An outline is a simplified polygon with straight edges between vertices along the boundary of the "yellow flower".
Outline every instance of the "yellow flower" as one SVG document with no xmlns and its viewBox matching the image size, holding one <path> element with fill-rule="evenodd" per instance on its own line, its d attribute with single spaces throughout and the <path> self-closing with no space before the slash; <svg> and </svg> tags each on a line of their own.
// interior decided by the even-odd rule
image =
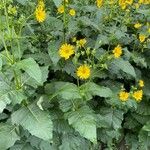
<svg viewBox="0 0 150 150">
<path fill-rule="evenodd" d="M 35 11 L 35 15 L 38 22 L 43 22 L 46 18 L 45 5 L 43 1 L 44 0 L 39 0 L 38 4 Z"/>
<path fill-rule="evenodd" d="M 96 4 L 99 9 L 102 5 L 103 3 L 103 0 L 96 0 Z"/>
<path fill-rule="evenodd" d="M 144 3 L 144 0 L 139 0 L 138 3 L 140 4 Z"/>
<path fill-rule="evenodd" d="M 61 4 L 58 8 L 58 13 L 60 13 L 60 14 L 64 13 L 64 6 L 62 5 Z"/>
<path fill-rule="evenodd" d="M 133 2 L 133 0 L 125 0 L 125 3 L 129 5 L 131 5 Z"/>
<path fill-rule="evenodd" d="M 125 9 L 127 5 L 125 1 L 126 0 L 119 0 L 119 6 L 123 9 Z"/>
<path fill-rule="evenodd" d="M 139 0 L 139 2 L 137 3 L 142 4 L 150 4 L 150 0 Z"/>
<path fill-rule="evenodd" d="M 144 81 L 143 80 L 139 80 L 139 85 L 140 87 L 144 87 Z"/>
<path fill-rule="evenodd" d="M 143 43 L 145 41 L 146 37 L 144 34 L 140 34 L 139 37 L 140 42 Z"/>
<path fill-rule="evenodd" d="M 39 7 L 37 7 L 35 12 L 36 18 L 38 22 L 43 22 L 46 18 L 46 14 L 45 9 L 43 9 Z"/>
<path fill-rule="evenodd" d="M 115 1 L 114 0 L 110 0 L 108 3 L 111 5 L 115 3 Z"/>
<path fill-rule="evenodd" d="M 75 16 L 76 12 L 74 9 L 70 9 L 69 12 L 69 13 L 71 16 Z"/>
<path fill-rule="evenodd" d="M 119 44 L 118 46 L 114 48 L 113 53 L 115 57 L 115 58 L 119 58 L 122 54 L 122 48 Z"/>
<path fill-rule="evenodd" d="M 38 5 L 38 7 L 42 9 L 45 8 L 45 5 L 43 0 L 39 0 Z"/>
<path fill-rule="evenodd" d="M 134 92 L 133 95 L 132 95 L 135 100 L 139 102 L 140 101 L 142 100 L 143 95 L 143 91 L 142 90 L 138 90 Z"/>
<path fill-rule="evenodd" d="M 126 5 L 131 5 L 133 2 L 133 0 L 119 0 L 119 4 L 122 9 L 124 9 L 128 6 Z"/>
<path fill-rule="evenodd" d="M 137 29 L 140 28 L 142 25 L 143 24 L 137 23 L 133 26 Z"/>
<path fill-rule="evenodd" d="M 60 57 L 65 58 L 65 60 L 69 59 L 69 57 L 75 53 L 74 46 L 71 45 L 66 43 L 64 44 L 60 47 L 59 52 Z"/>
<path fill-rule="evenodd" d="M 124 91 L 120 91 L 119 95 L 119 99 L 124 102 L 128 100 L 129 96 L 129 93 Z"/>
<path fill-rule="evenodd" d="M 81 65 L 81 66 L 77 68 L 77 76 L 81 79 L 88 79 L 90 77 L 91 73 L 90 67 L 88 65 L 84 64 L 85 65 Z"/>
<path fill-rule="evenodd" d="M 84 47 L 84 46 L 86 43 L 87 42 L 85 38 L 83 39 L 81 39 L 77 41 L 77 45 L 80 47 Z"/>
</svg>

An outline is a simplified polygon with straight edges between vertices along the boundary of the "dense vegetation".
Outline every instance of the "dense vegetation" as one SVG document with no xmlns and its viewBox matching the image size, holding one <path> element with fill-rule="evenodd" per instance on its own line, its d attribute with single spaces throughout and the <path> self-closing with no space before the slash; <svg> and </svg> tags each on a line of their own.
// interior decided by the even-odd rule
<svg viewBox="0 0 150 150">
<path fill-rule="evenodd" d="M 1 0 L 0 3 L 0 150 L 101 150 L 150 150 L 150 38 L 150 0 Z"/>
</svg>

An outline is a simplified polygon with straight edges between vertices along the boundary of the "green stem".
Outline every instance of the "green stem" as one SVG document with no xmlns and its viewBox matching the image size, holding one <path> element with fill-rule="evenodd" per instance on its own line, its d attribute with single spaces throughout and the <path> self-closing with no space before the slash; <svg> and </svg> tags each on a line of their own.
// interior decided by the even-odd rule
<svg viewBox="0 0 150 150">
<path fill-rule="evenodd" d="M 77 80 L 77 85 L 79 88 L 80 85 L 78 77 Z"/>
<path fill-rule="evenodd" d="M 7 10 L 6 6 L 6 2 L 7 1 L 3 0 L 3 2 L 5 5 L 4 4 L 4 9 L 6 21 L 7 27 L 9 34 L 10 36 L 11 34 L 9 26 L 9 22 Z"/>
<path fill-rule="evenodd" d="M 15 70 L 13 70 L 14 74 L 14 76 L 16 87 L 17 90 L 21 88 L 21 84 L 19 80 L 18 76 Z"/>
<path fill-rule="evenodd" d="M 63 42 L 66 43 L 66 31 L 67 27 L 66 16 L 66 4 L 65 0 L 63 2 L 64 9 L 63 18 L 63 30 L 64 28 L 63 32 L 64 36 L 63 34 Z"/>
<path fill-rule="evenodd" d="M 1 39 L 6 52 L 6 57 L 11 64 L 13 64 L 14 61 L 13 60 L 10 56 L 9 53 L 9 51 L 8 51 L 6 43 L 3 37 L 1 35 Z"/>
</svg>

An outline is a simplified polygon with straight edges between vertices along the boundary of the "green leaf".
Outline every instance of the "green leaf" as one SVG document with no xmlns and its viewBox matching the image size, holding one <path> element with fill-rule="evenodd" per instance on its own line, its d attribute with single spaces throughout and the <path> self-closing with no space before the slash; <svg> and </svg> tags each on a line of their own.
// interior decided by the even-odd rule
<svg viewBox="0 0 150 150">
<path fill-rule="evenodd" d="M 19 62 L 17 62 L 16 67 L 25 71 L 30 77 L 35 79 L 39 84 L 42 84 L 42 74 L 41 70 L 39 66 L 33 58 L 30 58 L 22 60 Z"/>
<path fill-rule="evenodd" d="M 150 132 L 150 121 L 148 121 L 143 127 L 142 129 L 145 131 L 146 131 Z"/>
<path fill-rule="evenodd" d="M 83 96 L 85 96 L 87 100 L 88 100 L 92 98 L 92 96 L 98 96 L 108 98 L 106 97 L 111 97 L 112 96 L 112 92 L 109 88 L 102 86 L 100 86 L 92 82 L 89 82 L 84 84 L 80 87 L 80 91 Z"/>
<path fill-rule="evenodd" d="M 9 94 L 10 90 L 9 92 L 10 88 L 9 85 L 7 85 L 4 81 L 0 80 L 0 113 L 2 113 L 4 108 L 6 107 L 6 105 L 11 103 L 11 100 L 9 98 Z"/>
<path fill-rule="evenodd" d="M 95 118 L 94 118 L 92 110 L 87 106 L 84 106 L 80 108 L 75 111 L 70 112 L 66 113 L 66 117 L 68 120 L 70 125 L 72 125 L 74 129 L 80 133 L 80 135 L 84 137 L 94 143 L 96 143 L 97 139 L 96 132 L 96 125 Z"/>
<path fill-rule="evenodd" d="M 2 66 L 3 64 L 1 54 L 0 56 L 0 70 L 2 70 Z"/>
<path fill-rule="evenodd" d="M 17 0 L 17 2 L 23 5 L 24 5 L 29 1 L 27 0 Z"/>
<path fill-rule="evenodd" d="M 59 43 L 61 42 L 50 42 L 49 45 L 48 51 L 50 58 L 52 61 L 54 65 L 55 67 L 60 59 L 60 57 L 58 51 L 59 47 L 57 46 L 61 45 Z"/>
<path fill-rule="evenodd" d="M 113 150 L 112 147 L 112 145 L 115 143 L 112 141 L 116 140 L 114 141 L 118 141 L 120 136 L 121 136 L 120 131 L 119 130 L 105 129 L 101 128 L 100 130 L 99 127 L 97 132 L 98 134 L 98 139 L 104 143 L 107 144 L 108 148 L 109 146 L 109 150 Z"/>
<path fill-rule="evenodd" d="M 58 96 L 62 98 L 63 99 L 69 100 L 72 99 L 76 99 L 81 98 L 81 96 L 78 88 L 75 84 L 67 82 L 54 82 L 50 84 L 47 84 L 45 88 L 46 93 L 50 95 L 51 94 L 52 94 L 52 98 L 56 96 Z"/>
<path fill-rule="evenodd" d="M 135 71 L 133 67 L 129 62 L 124 60 L 120 58 L 119 59 L 115 59 L 113 62 L 112 61 L 111 68 L 115 68 L 124 72 L 134 77 L 135 79 L 136 75 Z"/>
<path fill-rule="evenodd" d="M 149 110 L 150 106 L 150 103 L 145 101 L 142 101 L 142 102 L 138 104 L 137 111 L 138 114 L 145 115 L 150 115 L 150 108 Z"/>
<path fill-rule="evenodd" d="M 121 124 L 123 119 L 123 116 L 124 112 L 123 111 L 111 108 L 107 108 L 105 107 L 100 109 L 100 113 L 98 115 L 98 123 L 99 127 L 104 127 L 109 128 L 114 127 L 112 128 L 117 129 L 121 128 Z"/>
<path fill-rule="evenodd" d="M 59 150 L 86 150 L 90 149 L 90 145 L 85 139 L 80 137 L 81 136 L 77 136 L 72 134 L 63 134 L 62 139 L 62 144 L 59 148 Z"/>
<path fill-rule="evenodd" d="M 12 103 L 13 105 L 20 104 L 24 98 L 25 100 L 26 98 L 21 90 L 15 90 L 10 88 L 9 85 L 8 86 L 5 82 L 1 81 L 0 82 L 0 113 L 2 113 L 4 109 L 5 109 L 8 104 Z"/>
<path fill-rule="evenodd" d="M 8 104 L 12 103 L 11 102 L 10 98 L 9 97 L 9 92 L 4 92 L 0 91 L 0 112 L 1 114 L 7 105 Z"/>
<path fill-rule="evenodd" d="M 139 137 L 139 145 L 140 145 L 139 149 L 142 150 L 149 150 L 150 148 L 150 136 L 148 136 L 148 132 L 141 130 L 138 137 Z"/>
<path fill-rule="evenodd" d="M 27 143 L 23 142 L 25 143 L 21 143 L 15 144 L 12 148 L 11 146 L 10 150 L 35 150 L 35 148 L 33 148 L 30 144 L 26 142 Z"/>
<path fill-rule="evenodd" d="M 53 0 L 53 1 L 58 8 L 61 4 L 63 2 L 61 1 L 63 0 Z"/>
<path fill-rule="evenodd" d="M 131 134 L 128 133 L 125 138 L 126 142 L 126 145 L 128 145 L 130 149 L 131 150 L 137 150 L 138 148 L 138 139 L 137 135 L 133 134 L 129 133 Z"/>
<path fill-rule="evenodd" d="M 15 130 L 16 130 L 16 126 L 11 125 L 7 124 L 2 124 L 1 122 L 0 127 L 0 150 L 5 150 L 14 145 L 14 144 L 18 139 L 19 141 L 19 136 L 17 134 Z"/>
<path fill-rule="evenodd" d="M 28 130 L 31 134 L 40 138 L 47 141 L 51 140 L 52 136 L 52 130 L 53 126 L 52 123 L 51 118 L 48 113 L 45 112 L 40 110 L 35 104 L 32 104 L 32 105 L 25 107 L 22 108 L 12 114 L 12 118 L 11 118 L 13 123 L 19 125 L 21 125 L 23 128 Z"/>
<path fill-rule="evenodd" d="M 48 77 L 49 69 L 48 71 L 48 66 L 43 66 L 45 67 L 41 67 L 42 75 L 42 83 L 46 82 Z"/>
</svg>

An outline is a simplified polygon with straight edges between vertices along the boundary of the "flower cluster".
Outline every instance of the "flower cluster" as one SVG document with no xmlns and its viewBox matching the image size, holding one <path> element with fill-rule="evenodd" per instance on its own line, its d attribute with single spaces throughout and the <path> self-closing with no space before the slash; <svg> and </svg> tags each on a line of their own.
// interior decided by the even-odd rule
<svg viewBox="0 0 150 150">
<path fill-rule="evenodd" d="M 69 8 L 68 5 L 68 1 L 66 0 L 64 0 L 64 4 L 61 4 L 58 8 L 57 10 L 59 14 L 63 14 L 64 12 L 70 14 L 68 15 L 75 16 L 76 14 L 75 8 L 74 10 L 73 8 L 67 9 Z"/>
<path fill-rule="evenodd" d="M 125 9 L 128 5 L 132 5 L 133 1 L 134 0 L 119 0 L 119 4 L 122 9 Z"/>
<path fill-rule="evenodd" d="M 103 0 L 96 0 L 96 4 L 99 9 L 102 5 L 103 3 Z"/>
<path fill-rule="evenodd" d="M 86 42 L 87 42 L 85 38 L 77 40 L 75 36 L 72 41 L 76 44 L 75 46 L 70 44 L 65 43 L 64 45 L 63 43 L 59 49 L 59 55 L 60 57 L 66 59 L 64 60 L 68 60 L 71 56 L 75 54 L 74 58 L 72 59 L 76 60 L 75 59 L 80 57 L 80 53 L 82 56 L 86 53 L 88 56 L 90 52 L 89 53 L 89 49 L 84 49 L 85 47 Z M 77 77 L 78 77 L 83 80 L 88 79 L 90 77 L 91 73 L 90 65 L 86 63 L 77 65 L 78 66 L 77 69 L 76 73 Z M 83 51 L 80 51 L 81 50 Z"/>
<path fill-rule="evenodd" d="M 122 88 L 119 94 L 119 99 L 123 102 L 125 102 L 129 100 L 129 97 L 133 98 L 135 101 L 140 102 L 142 100 L 143 96 L 143 92 L 142 88 L 144 87 L 144 81 L 143 80 L 139 80 L 138 85 L 138 90 L 137 88 L 133 88 L 133 89 L 130 93 L 125 91 L 125 90 L 126 89 Z"/>
<path fill-rule="evenodd" d="M 135 4 L 133 0 L 122 0 L 114 1 L 116 0 L 111 0 L 107 3 L 110 4 L 111 4 L 111 5 L 117 2 L 118 4 L 121 8 L 121 9 L 125 10 L 124 9 L 128 8 L 128 6 L 132 6 L 133 3 L 135 7 L 137 10 L 140 6 L 140 5 L 144 4 L 145 5 L 150 4 L 150 1 L 148 0 L 140 0 L 137 2 Z M 106 1 L 100 0 L 96 0 L 96 4 L 98 8 L 101 8 L 105 2 Z"/>
</svg>

